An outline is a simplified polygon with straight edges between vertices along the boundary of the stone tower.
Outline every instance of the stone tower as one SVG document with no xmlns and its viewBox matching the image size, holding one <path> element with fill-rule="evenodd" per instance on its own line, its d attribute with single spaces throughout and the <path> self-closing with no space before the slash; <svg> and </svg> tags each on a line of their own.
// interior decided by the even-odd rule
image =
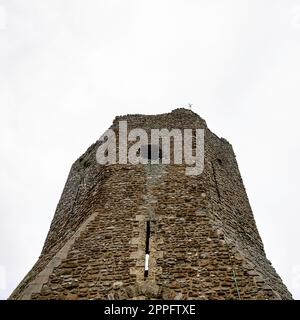
<svg viewBox="0 0 300 320">
<path fill-rule="evenodd" d="M 267 258 L 255 222 L 232 147 L 226 140 L 217 136 L 208 129 L 205 121 L 192 111 L 180 108 L 166 114 L 156 115 L 129 115 L 116 118 L 111 127 L 118 137 L 118 122 L 128 120 L 128 129 L 143 128 L 148 132 L 156 128 L 205 129 L 205 141 L 204 172 L 198 176 L 186 176 L 185 165 L 175 164 L 99 165 L 96 160 L 96 152 L 101 142 L 96 142 L 73 164 L 56 211 L 40 257 L 32 269 L 11 295 L 10 299 L 293 299 Z M 145 268 L 146 254 L 149 254 L 149 266 Z"/>
</svg>

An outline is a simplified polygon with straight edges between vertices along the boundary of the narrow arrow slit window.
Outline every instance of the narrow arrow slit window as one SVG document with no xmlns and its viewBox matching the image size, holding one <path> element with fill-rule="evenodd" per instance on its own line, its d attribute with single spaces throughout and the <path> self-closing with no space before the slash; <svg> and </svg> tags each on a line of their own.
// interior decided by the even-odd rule
<svg viewBox="0 0 300 320">
<path fill-rule="evenodd" d="M 149 263 L 150 245 L 150 221 L 147 221 L 146 228 L 146 237 L 145 254 L 145 259 L 144 276 L 145 278 L 148 277 L 149 267 Z"/>
</svg>

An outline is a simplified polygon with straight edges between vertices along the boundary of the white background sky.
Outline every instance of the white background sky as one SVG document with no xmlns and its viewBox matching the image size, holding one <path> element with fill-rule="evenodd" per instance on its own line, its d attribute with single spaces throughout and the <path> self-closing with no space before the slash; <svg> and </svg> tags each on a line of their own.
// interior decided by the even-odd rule
<svg viewBox="0 0 300 320">
<path fill-rule="evenodd" d="M 5 299 L 23 278 L 38 258 L 71 165 L 109 126 L 116 115 L 131 113 L 157 114 L 192 103 L 194 111 L 206 120 L 211 130 L 230 141 L 233 145 L 267 255 L 295 298 L 300 298 L 299 213 L 300 170 L 299 118 L 300 112 L 300 1 L 286 0 L 221 0 L 217 1 L 209 0 L 86 0 L 0 0 L 0 229 L 0 299 Z"/>
</svg>

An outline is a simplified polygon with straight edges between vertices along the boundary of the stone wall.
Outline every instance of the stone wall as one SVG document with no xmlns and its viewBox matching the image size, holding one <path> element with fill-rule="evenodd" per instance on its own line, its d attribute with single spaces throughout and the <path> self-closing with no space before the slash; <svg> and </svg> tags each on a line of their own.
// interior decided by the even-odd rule
<svg viewBox="0 0 300 320">
<path fill-rule="evenodd" d="M 147 130 L 158 128 L 205 129 L 205 168 L 201 176 L 186 176 L 184 165 L 124 165 L 102 166 L 96 163 L 96 152 L 100 142 L 95 143 L 73 165 L 57 208 L 41 255 L 37 263 L 13 293 L 10 299 L 292 299 L 291 295 L 266 257 L 232 148 L 225 139 L 219 138 L 208 129 L 204 120 L 190 110 L 177 109 L 168 114 L 148 116 L 140 115 L 129 115 L 116 118 L 111 128 L 118 132 L 118 121 L 127 119 L 130 129 L 138 127 Z M 144 272 L 147 221 L 150 225 L 150 253 L 148 277 Z"/>
</svg>

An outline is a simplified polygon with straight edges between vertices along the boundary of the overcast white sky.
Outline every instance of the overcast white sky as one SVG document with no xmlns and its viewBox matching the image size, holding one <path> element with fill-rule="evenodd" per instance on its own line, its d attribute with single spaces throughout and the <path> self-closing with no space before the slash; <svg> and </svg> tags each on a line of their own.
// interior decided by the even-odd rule
<svg viewBox="0 0 300 320">
<path fill-rule="evenodd" d="M 299 119 L 300 95 L 300 2 L 292 0 L 204 0 L 88 0 L 0 0 L 0 223 L 0 299 L 5 299 L 23 278 L 38 258 L 71 165 L 109 126 L 116 115 L 132 113 L 163 113 L 192 102 L 194 111 L 204 118 L 212 131 L 230 141 L 233 145 L 267 255 L 295 298 L 300 299 L 299 213 L 300 169 Z"/>
</svg>

